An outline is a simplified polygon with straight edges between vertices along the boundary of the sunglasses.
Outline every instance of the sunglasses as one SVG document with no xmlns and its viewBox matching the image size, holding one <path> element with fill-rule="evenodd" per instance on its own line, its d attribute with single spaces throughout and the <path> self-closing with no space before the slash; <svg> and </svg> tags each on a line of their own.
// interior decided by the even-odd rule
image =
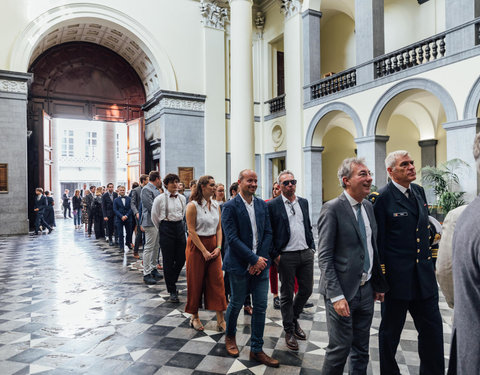
<svg viewBox="0 0 480 375">
<path fill-rule="evenodd" d="M 294 186 L 295 186 L 297 182 L 298 181 L 294 179 L 292 180 L 287 180 L 282 182 L 283 186 L 287 187 L 290 184 Z"/>
</svg>

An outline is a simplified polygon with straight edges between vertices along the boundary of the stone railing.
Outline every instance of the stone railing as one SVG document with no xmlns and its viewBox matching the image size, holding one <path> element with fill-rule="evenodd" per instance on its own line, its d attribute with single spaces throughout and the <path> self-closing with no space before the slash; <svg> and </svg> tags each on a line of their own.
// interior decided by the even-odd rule
<svg viewBox="0 0 480 375">
<path fill-rule="evenodd" d="M 319 98 L 356 86 L 356 69 L 350 69 L 333 75 L 329 77 L 323 79 L 311 85 L 311 99 L 315 99 Z"/>
<path fill-rule="evenodd" d="M 270 114 L 272 114 L 285 110 L 285 94 L 278 96 L 265 102 L 265 104 L 269 104 L 269 110 Z"/>
<path fill-rule="evenodd" d="M 441 33 L 434 36 L 402 48 L 388 54 L 383 55 L 374 60 L 375 74 L 375 78 L 379 78 L 426 63 L 445 57 L 446 49 L 445 37 L 447 33 Z"/>
</svg>

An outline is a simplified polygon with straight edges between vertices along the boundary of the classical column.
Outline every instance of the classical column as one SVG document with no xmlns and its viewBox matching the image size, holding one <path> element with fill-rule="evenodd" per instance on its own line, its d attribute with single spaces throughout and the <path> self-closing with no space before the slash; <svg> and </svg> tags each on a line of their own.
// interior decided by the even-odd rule
<svg viewBox="0 0 480 375">
<path fill-rule="evenodd" d="M 237 181 L 239 172 L 247 168 L 254 169 L 254 137 L 253 92 L 252 49 L 252 0 L 230 0 L 231 18 L 231 104 L 230 135 L 231 171 L 231 181 Z"/>
<path fill-rule="evenodd" d="M 447 30 L 468 22 L 480 16 L 480 2 L 477 0 L 449 0 L 445 2 L 445 22 Z M 446 37 L 446 51 L 447 55 L 452 55 L 466 50 L 472 48 L 476 45 L 477 38 L 476 25 L 473 24 L 466 27 L 448 34 Z"/>
<path fill-rule="evenodd" d="M 385 166 L 386 150 L 386 144 L 390 136 L 376 135 L 374 136 L 368 136 L 354 139 L 357 145 L 357 156 L 365 158 L 366 164 L 370 170 L 370 171 L 374 173 L 373 180 L 374 185 L 378 188 L 380 188 L 387 184 L 387 174 Z"/>
<path fill-rule="evenodd" d="M 305 197 L 310 203 L 310 213 L 313 224 L 317 222 L 319 216 L 323 201 L 322 169 L 322 153 L 325 147 L 321 146 L 309 146 L 303 148 L 305 164 Z"/>
<path fill-rule="evenodd" d="M 418 143 L 421 148 L 421 167 L 431 166 L 434 167 L 436 166 L 436 145 L 438 144 L 438 140 L 434 139 L 430 139 L 428 140 L 422 140 L 418 141 Z"/>
<path fill-rule="evenodd" d="M 116 173 L 117 169 L 116 160 L 116 137 L 115 124 L 111 122 L 104 122 L 103 125 L 103 146 L 102 169 L 102 185 L 106 186 L 108 183 L 112 183 L 116 186 Z"/>
<path fill-rule="evenodd" d="M 355 0 L 355 32 L 356 54 L 356 64 L 359 65 L 383 54 L 384 54 L 384 0 Z M 368 64 L 357 69 L 356 75 L 357 85 L 369 82 L 374 79 L 374 64 Z"/>
<path fill-rule="evenodd" d="M 285 15 L 284 40 L 285 68 L 285 85 L 286 133 L 286 144 L 287 148 L 286 165 L 296 176 L 303 176 L 303 157 L 302 153 L 303 139 L 303 75 L 302 28 L 301 3 L 296 0 L 283 0 L 282 9 Z M 303 179 L 298 177 L 297 191 L 300 195 L 303 194 Z"/>
<path fill-rule="evenodd" d="M 61 139 L 58 135 L 58 119 L 52 117 L 52 135 L 51 133 L 52 141 L 52 190 L 55 203 L 54 210 L 60 212 L 62 205 L 62 196 L 63 192 L 61 190 L 59 178 L 59 156 L 61 148 Z"/>
<path fill-rule="evenodd" d="M 466 192 L 466 201 L 471 201 L 477 195 L 478 189 L 478 178 L 475 160 L 473 156 L 473 141 L 476 133 L 480 131 L 480 118 L 472 118 L 474 119 L 469 119 L 445 123 L 442 125 L 446 132 L 447 148 L 447 160 L 451 160 L 456 158 L 460 159 L 469 164 L 468 170 L 459 171 L 460 189 L 461 190 Z"/>
<path fill-rule="evenodd" d="M 204 27 L 204 76 L 206 100 L 205 105 L 205 167 L 206 173 L 213 175 L 217 181 L 222 182 L 226 181 L 226 141 L 225 108 L 225 22 L 228 20 L 227 9 L 219 6 L 210 0 L 202 0 L 200 3 L 200 10 Z"/>
<path fill-rule="evenodd" d="M 321 57 L 320 34 L 321 21 L 322 13 L 313 9 L 309 9 L 302 13 L 303 25 L 303 56 L 304 78 L 304 86 L 306 86 L 321 79 Z M 308 88 L 304 90 L 305 101 L 310 100 L 310 91 Z"/>
</svg>

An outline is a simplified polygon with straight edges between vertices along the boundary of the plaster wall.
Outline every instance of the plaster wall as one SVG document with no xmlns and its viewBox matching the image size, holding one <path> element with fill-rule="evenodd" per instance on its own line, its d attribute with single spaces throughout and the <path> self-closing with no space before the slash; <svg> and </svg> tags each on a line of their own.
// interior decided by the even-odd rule
<svg viewBox="0 0 480 375">
<path fill-rule="evenodd" d="M 407 150 L 414 161 L 417 169 L 417 174 L 422 167 L 421 156 L 421 149 L 418 143 L 420 135 L 417 127 L 406 117 L 398 115 L 394 115 L 390 119 L 387 126 L 387 134 L 390 138 L 386 145 L 386 154 L 396 150 Z M 417 183 L 420 181 L 417 177 Z"/>
</svg>

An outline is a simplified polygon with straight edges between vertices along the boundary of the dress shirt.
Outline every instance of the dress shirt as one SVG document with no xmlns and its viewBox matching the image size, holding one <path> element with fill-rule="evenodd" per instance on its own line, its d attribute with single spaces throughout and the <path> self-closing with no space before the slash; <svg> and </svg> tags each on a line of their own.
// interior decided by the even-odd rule
<svg viewBox="0 0 480 375">
<path fill-rule="evenodd" d="M 120 196 L 121 200 L 122 200 L 122 203 L 125 207 L 125 197 L 124 196 Z"/>
<path fill-rule="evenodd" d="M 283 252 L 303 250 L 308 249 L 305 236 L 305 229 L 303 221 L 303 213 L 299 204 L 297 196 L 293 202 L 292 202 L 282 194 L 282 199 L 284 203 L 287 214 L 288 219 L 290 228 L 290 237 L 289 241 L 284 249 L 282 249 Z"/>
<path fill-rule="evenodd" d="M 114 200 L 113 193 L 108 192 L 110 198 L 113 203 L 113 201 Z"/>
<path fill-rule="evenodd" d="M 410 188 L 410 185 L 406 188 L 403 186 L 399 184 L 392 180 L 393 185 L 398 189 L 399 189 L 402 194 L 404 194 L 407 198 L 411 198 L 407 195 L 407 189 L 411 189 Z M 412 194 L 411 191 L 412 190 L 409 190 L 410 194 Z"/>
<path fill-rule="evenodd" d="M 201 204 L 194 200 L 192 201 L 196 208 L 197 215 L 196 216 L 196 226 L 195 230 L 199 236 L 209 236 L 216 235 L 217 230 L 219 222 L 219 211 L 218 204 L 215 200 L 211 200 L 210 208 L 209 210 L 207 201 L 203 199 Z"/>
<path fill-rule="evenodd" d="M 254 197 L 252 197 L 252 199 L 251 203 L 248 203 L 243 197 L 241 193 L 239 193 L 240 196 L 244 204 L 250 219 L 253 237 L 252 246 L 252 250 L 256 255 L 258 240 L 258 235 L 256 221 L 254 206 Z"/>
<path fill-rule="evenodd" d="M 152 220 L 157 227 L 161 221 L 179 221 L 183 220 L 185 214 L 186 204 L 184 195 L 178 194 L 171 194 L 167 190 L 167 192 L 160 195 L 156 197 L 153 203 L 152 207 L 151 216 Z"/>
</svg>

